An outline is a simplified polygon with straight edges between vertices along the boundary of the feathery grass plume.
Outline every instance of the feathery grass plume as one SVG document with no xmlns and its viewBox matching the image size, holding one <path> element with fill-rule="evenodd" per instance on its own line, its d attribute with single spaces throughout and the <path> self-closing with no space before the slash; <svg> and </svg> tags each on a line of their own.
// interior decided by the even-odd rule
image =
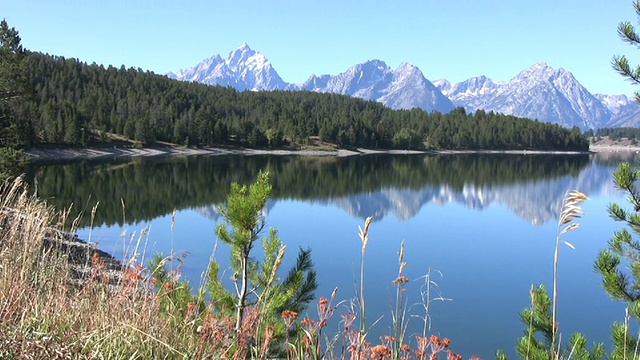
<svg viewBox="0 0 640 360">
<path fill-rule="evenodd" d="M 558 273 L 559 249 L 562 235 L 578 228 L 580 224 L 573 221 L 581 217 L 584 213 L 579 205 L 584 201 L 589 199 L 585 194 L 577 190 L 566 191 L 563 201 L 557 228 L 557 233 L 554 254 L 553 287 L 553 298 L 552 321 L 553 330 L 552 347 L 557 348 L 556 355 L 559 350 L 559 342 L 557 338 L 558 325 L 557 322 L 557 309 L 558 287 Z M 572 249 L 576 249 L 570 242 L 562 241 Z"/>
<path fill-rule="evenodd" d="M 368 232 L 372 220 L 372 216 L 366 218 L 365 223 L 364 229 L 358 226 L 359 232 L 359 236 L 361 240 L 362 246 L 361 260 L 360 277 L 360 289 L 358 294 L 357 292 L 357 297 L 358 305 L 360 309 L 360 330 L 364 335 L 366 332 L 366 318 L 365 299 L 364 288 L 365 290 L 364 281 L 365 255 L 369 239 Z"/>
</svg>

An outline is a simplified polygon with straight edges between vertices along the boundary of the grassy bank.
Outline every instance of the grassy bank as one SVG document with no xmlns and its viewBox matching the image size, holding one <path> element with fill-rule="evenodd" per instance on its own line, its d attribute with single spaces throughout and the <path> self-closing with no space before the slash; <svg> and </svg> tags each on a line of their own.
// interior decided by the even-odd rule
<svg viewBox="0 0 640 360">
<path fill-rule="evenodd" d="M 79 259 L 73 259 L 73 251 L 45 245 L 51 241 L 63 241 L 62 232 L 51 231 L 64 217 L 64 213 L 57 212 L 42 201 L 29 195 L 21 181 L 3 184 L 1 190 L 2 210 L 11 209 L 16 212 L 11 217 L 6 210 L 0 216 L 0 358 L 151 358 L 194 357 L 203 343 L 195 335 L 195 323 L 191 321 L 177 321 L 169 316 L 161 316 L 157 303 L 158 293 L 147 291 L 142 271 L 133 258 L 129 265 L 118 270 L 109 269 L 105 260 L 96 252 L 89 252 L 85 264 L 78 264 Z M 79 284 L 77 265 L 88 266 L 88 273 Z"/>
</svg>

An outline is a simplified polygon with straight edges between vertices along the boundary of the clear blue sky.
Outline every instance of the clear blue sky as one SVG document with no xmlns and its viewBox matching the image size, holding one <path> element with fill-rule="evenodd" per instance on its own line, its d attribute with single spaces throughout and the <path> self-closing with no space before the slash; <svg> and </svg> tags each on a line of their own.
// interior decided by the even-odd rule
<svg viewBox="0 0 640 360">
<path fill-rule="evenodd" d="M 381 59 L 394 69 L 403 61 L 418 66 L 429 80 L 444 78 L 456 83 L 472 76 L 486 75 L 494 80 L 507 81 L 536 62 L 546 62 L 554 68 L 562 67 L 570 71 L 592 93 L 631 94 L 640 88 L 632 86 L 611 69 L 610 62 L 613 54 L 628 54 L 634 64 L 640 64 L 640 50 L 621 42 L 616 33 L 617 24 L 623 20 L 636 21 L 631 0 L 374 0 L 370 1 L 356 0 L 184 1 L 144 0 L 0 0 L 0 16 L 19 31 L 23 44 L 27 49 L 108 65 L 134 67 L 161 73 L 189 67 L 217 53 L 225 57 L 245 41 L 255 50 L 264 53 L 284 80 L 293 83 L 303 82 L 312 74 L 337 74 L 356 64 L 372 59 Z"/>
</svg>

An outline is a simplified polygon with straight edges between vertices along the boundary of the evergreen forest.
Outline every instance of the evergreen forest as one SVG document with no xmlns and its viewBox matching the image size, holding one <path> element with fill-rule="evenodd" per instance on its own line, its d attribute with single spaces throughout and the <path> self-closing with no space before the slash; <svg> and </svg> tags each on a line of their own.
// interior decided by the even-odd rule
<svg viewBox="0 0 640 360">
<path fill-rule="evenodd" d="M 346 148 L 353 147 L 396 149 L 588 150 L 588 142 L 578 128 L 568 129 L 557 125 L 479 110 L 469 115 L 461 107 L 447 114 L 429 113 L 420 109 L 392 110 L 379 103 L 340 95 L 299 91 L 239 92 L 232 88 L 177 81 L 161 75 L 139 69 L 88 64 L 75 59 L 26 51 L 22 64 L 28 77 L 26 95 L 17 100 L 9 122 L 10 133 L 0 138 L 3 146 L 27 146 L 58 145 L 87 146 L 103 144 L 114 134 L 135 140 L 140 146 L 151 146 L 165 142 L 187 146 L 240 146 L 256 148 L 302 147 L 314 139 Z"/>
</svg>

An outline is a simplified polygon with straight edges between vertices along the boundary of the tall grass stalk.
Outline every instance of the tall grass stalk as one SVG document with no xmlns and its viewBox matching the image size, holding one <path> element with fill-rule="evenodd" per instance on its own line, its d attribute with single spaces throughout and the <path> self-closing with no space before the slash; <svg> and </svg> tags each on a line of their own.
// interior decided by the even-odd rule
<svg viewBox="0 0 640 360">
<path fill-rule="evenodd" d="M 559 356 L 559 348 L 560 342 L 558 338 L 557 308 L 558 296 L 558 274 L 559 250 L 561 241 L 571 248 L 575 249 L 574 245 L 566 241 L 562 241 L 562 236 L 567 233 L 578 228 L 580 224 L 573 221 L 584 214 L 580 205 L 582 201 L 590 199 L 585 194 L 577 190 L 572 190 L 565 193 L 562 204 L 561 211 L 557 227 L 557 233 L 554 252 L 553 285 L 552 324 L 552 341 L 551 345 L 553 353 L 555 357 Z"/>
<path fill-rule="evenodd" d="M 366 317 L 365 294 L 365 260 L 366 250 L 368 243 L 369 238 L 368 234 L 369 228 L 373 217 L 367 217 L 365 221 L 364 229 L 358 226 L 359 230 L 359 236 L 361 240 L 362 245 L 361 256 L 360 279 L 360 288 L 357 294 L 357 298 L 358 304 L 360 311 L 360 329 L 361 333 L 366 334 L 367 329 L 366 324 Z"/>
<path fill-rule="evenodd" d="M 432 269 L 428 268 L 427 274 L 421 277 L 425 279 L 420 291 L 421 301 L 419 304 L 424 310 L 424 316 L 416 315 L 415 316 L 420 318 L 423 324 L 422 333 L 422 337 L 427 337 L 431 329 L 431 303 L 434 301 L 450 301 L 453 299 L 443 297 L 439 291 L 435 298 L 432 294 L 432 287 L 438 288 L 438 284 L 432 279 Z M 437 274 L 441 277 L 443 276 L 441 272 L 436 270 Z"/>
<path fill-rule="evenodd" d="M 398 255 L 399 267 L 397 278 L 391 283 L 396 287 L 395 304 L 392 314 L 393 336 L 392 346 L 394 358 L 400 358 L 401 347 L 405 342 L 405 338 L 409 322 L 407 316 L 408 309 L 407 307 L 406 284 L 410 281 L 404 274 L 404 270 L 406 266 L 406 262 L 404 260 L 405 241 L 401 241 L 400 251 Z"/>
<path fill-rule="evenodd" d="M 171 220 L 171 227 L 170 248 L 170 253 L 173 254 L 174 252 L 174 241 L 175 233 L 176 213 L 176 209 L 174 208 L 172 213 Z M 173 260 L 170 265 L 170 271 L 172 272 L 174 271 L 173 264 Z"/>
<path fill-rule="evenodd" d="M 122 221 L 123 227 L 125 223 L 126 225 L 126 208 L 125 203 L 123 198 L 120 198 L 120 202 L 122 211 Z M 126 242 L 123 241 L 122 247 L 123 246 L 122 250 L 122 254 L 125 255 L 127 252 L 126 246 Z M 122 235 L 120 235 L 124 238 L 126 236 L 124 232 L 126 232 L 126 230 L 125 229 Z M 92 226 L 93 228 L 93 223 Z"/>
</svg>

